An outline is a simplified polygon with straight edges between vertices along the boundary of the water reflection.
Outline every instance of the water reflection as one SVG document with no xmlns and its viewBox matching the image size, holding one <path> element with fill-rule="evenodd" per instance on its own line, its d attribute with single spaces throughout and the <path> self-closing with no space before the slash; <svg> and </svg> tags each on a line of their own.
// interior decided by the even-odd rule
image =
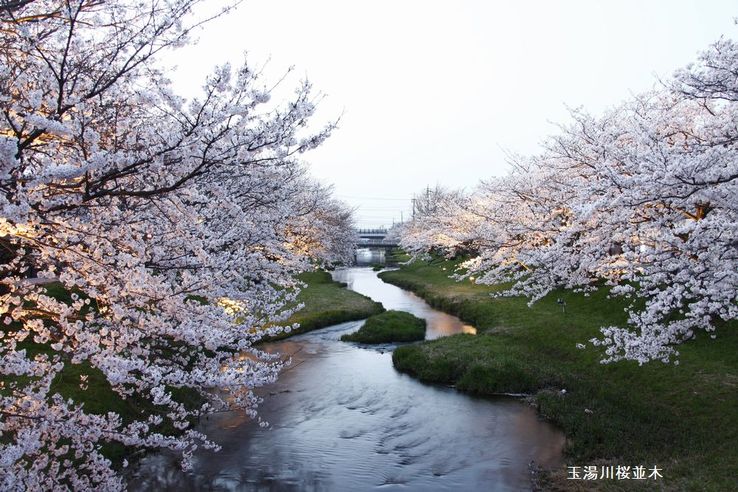
<svg viewBox="0 0 738 492">
<path fill-rule="evenodd" d="M 182 473 L 174 457 L 161 453 L 147 458 L 130 484 L 130 490 L 308 491 L 313 490 L 530 490 L 528 464 L 533 460 L 544 466 L 560 466 L 564 435 L 538 419 L 533 409 L 511 399 L 486 400 L 469 397 L 449 388 L 426 385 L 393 370 L 390 351 L 370 350 L 338 341 L 341 335 L 356 330 L 363 322 L 349 322 L 309 333 L 269 345 L 269 350 L 292 355 L 293 365 L 283 373 L 278 382 L 262 389 L 260 415 L 270 423 L 266 429 L 237 412 L 217 415 L 202 423 L 201 429 L 223 447 L 221 453 L 203 452 L 196 455 L 193 472 Z M 391 309 L 411 305 L 409 300 L 391 289 L 383 290 L 371 281 L 372 271 L 365 269 L 352 269 L 335 274 L 361 292 L 373 285 L 371 296 Z M 435 318 L 415 304 L 411 312 L 428 315 L 430 328 Z M 444 320 L 439 326 L 455 326 Z"/>
<path fill-rule="evenodd" d="M 355 257 L 357 265 L 384 265 L 386 262 L 386 250 L 382 249 L 377 249 L 361 248 L 356 250 Z"/>
<path fill-rule="evenodd" d="M 335 280 L 347 283 L 349 288 L 382 303 L 386 310 L 394 310 L 407 311 L 418 317 L 425 319 L 427 324 L 426 339 L 433 339 L 460 333 L 476 334 L 476 329 L 472 326 L 464 323 L 457 318 L 432 308 L 422 299 L 412 293 L 381 281 L 373 270 L 368 268 L 350 268 L 334 270 L 333 275 Z"/>
</svg>

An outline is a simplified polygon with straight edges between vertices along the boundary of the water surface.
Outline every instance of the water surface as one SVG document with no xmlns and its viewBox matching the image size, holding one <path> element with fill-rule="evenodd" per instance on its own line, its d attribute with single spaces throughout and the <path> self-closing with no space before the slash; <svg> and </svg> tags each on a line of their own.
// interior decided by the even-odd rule
<svg viewBox="0 0 738 492">
<path fill-rule="evenodd" d="M 467 333 L 476 334 L 476 328 L 464 323 L 457 318 L 432 308 L 423 300 L 413 293 L 384 282 L 379 279 L 376 272 L 369 268 L 350 268 L 337 270 L 332 274 L 335 280 L 347 283 L 348 288 L 369 297 L 378 302 L 382 303 L 386 310 L 393 310 L 406 311 L 426 320 L 427 325 L 426 332 L 426 339 L 433 339 L 460 333 Z"/>
<path fill-rule="evenodd" d="M 362 321 L 340 324 L 271 344 L 269 350 L 292 355 L 293 364 L 276 383 L 259 391 L 265 399 L 258 412 L 270 425 L 264 429 L 239 412 L 217 415 L 202 423 L 201 429 L 223 448 L 219 453 L 203 452 L 196 456 L 193 472 L 180 472 L 173 457 L 162 453 L 146 458 L 130 488 L 138 490 L 272 490 L 276 491 L 347 490 L 530 490 L 529 464 L 532 460 L 544 467 L 560 466 L 564 437 L 559 431 L 538 419 L 534 410 L 514 399 L 476 399 L 445 387 L 426 385 L 393 370 L 390 347 L 368 348 L 338 341 L 341 335 L 360 328 Z M 335 272 L 336 279 L 384 304 L 387 309 L 405 310 L 428 320 L 428 338 L 474 330 L 457 319 L 432 309 L 416 296 L 381 282 L 369 268 L 353 268 Z"/>
</svg>

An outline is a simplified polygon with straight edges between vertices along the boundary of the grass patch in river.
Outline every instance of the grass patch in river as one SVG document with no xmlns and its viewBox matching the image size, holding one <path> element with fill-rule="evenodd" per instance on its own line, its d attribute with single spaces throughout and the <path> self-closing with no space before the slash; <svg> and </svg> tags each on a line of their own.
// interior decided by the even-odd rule
<svg viewBox="0 0 738 492">
<path fill-rule="evenodd" d="M 479 394 L 530 393 L 541 415 L 561 427 L 567 436 L 566 459 L 568 465 L 659 466 L 665 478 L 644 485 L 669 490 L 738 490 L 738 356 L 738 323 L 731 322 L 718 329 L 716 341 L 701 332 L 696 339 L 680 346 L 679 366 L 654 362 L 642 366 L 626 361 L 605 365 L 599 363 L 603 353 L 597 348 L 576 349 L 576 345 L 599 335 L 599 327 L 625 324 L 624 302 L 617 299 L 607 299 L 604 291 L 587 296 L 562 290 L 554 292 L 529 308 L 524 298 L 492 298 L 488 295 L 499 287 L 475 285 L 467 280 L 458 283 L 448 278 L 455 263 L 436 260 L 416 263 L 379 275 L 384 280 L 417 293 L 433 306 L 456 315 L 477 327 L 478 336 L 458 335 L 397 348 L 392 356 L 396 368 L 426 381 L 457 385 L 458 389 Z M 566 468 L 552 474 L 550 488 L 591 485 L 608 490 L 633 489 L 634 481 L 601 480 L 584 484 L 566 480 Z M 562 297 L 568 306 L 564 314 L 555 300 Z"/>
<path fill-rule="evenodd" d="M 400 311 L 386 311 L 386 312 L 374 315 L 368 318 L 362 327 L 356 332 L 341 336 L 342 341 L 358 342 L 367 344 L 416 341 L 424 339 L 425 335 L 426 324 L 425 320 L 418 318 L 409 313 Z"/>
</svg>

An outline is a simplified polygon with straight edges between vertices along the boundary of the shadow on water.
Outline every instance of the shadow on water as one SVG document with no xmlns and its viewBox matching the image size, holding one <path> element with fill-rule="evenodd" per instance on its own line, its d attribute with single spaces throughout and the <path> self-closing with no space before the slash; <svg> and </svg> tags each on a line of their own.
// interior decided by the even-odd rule
<svg viewBox="0 0 738 492">
<path fill-rule="evenodd" d="M 203 452 L 196 455 L 193 471 L 186 473 L 180 471 L 175 457 L 162 453 L 145 458 L 131 483 L 131 490 L 446 490 L 529 490 L 529 464 L 532 460 L 544 467 L 560 466 L 564 437 L 559 431 L 538 419 L 534 410 L 513 399 L 485 399 L 469 397 L 449 388 L 425 385 L 393 369 L 388 345 L 374 350 L 339 341 L 340 335 L 357 330 L 362 321 L 340 324 L 271 344 L 268 349 L 292 355 L 294 369 L 287 369 L 276 383 L 260 390 L 264 401 L 258 412 L 270 425 L 264 428 L 238 411 L 214 416 L 200 424 L 203 431 L 223 448 L 219 453 Z M 383 303 L 387 309 L 403 309 L 428 320 L 428 338 L 474 330 L 457 319 L 434 310 L 416 296 L 381 282 L 369 268 L 352 268 L 335 272 L 335 279 L 349 283 L 349 287 Z"/>
</svg>

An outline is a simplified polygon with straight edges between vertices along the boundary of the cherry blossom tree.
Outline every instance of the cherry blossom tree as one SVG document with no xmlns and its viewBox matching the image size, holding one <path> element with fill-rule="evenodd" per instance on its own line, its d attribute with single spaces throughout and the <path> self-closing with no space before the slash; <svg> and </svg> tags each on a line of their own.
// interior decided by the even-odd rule
<svg viewBox="0 0 738 492">
<path fill-rule="evenodd" d="M 197 446 L 218 447 L 192 428 L 193 418 L 217 410 L 240 407 L 252 414 L 258 401 L 252 388 L 274 381 L 284 362 L 253 346 L 262 336 L 287 328 L 278 324 L 289 316 L 298 285 L 293 275 L 315 262 L 344 259 L 352 212 L 331 198 L 329 190 L 312 182 L 299 156 L 327 139 L 334 125 L 311 131 L 308 123 L 316 105 L 308 83 L 300 84 L 290 102 L 271 102 L 269 89 L 249 66 L 219 68 L 205 80 L 201 97 L 187 102 L 173 93 L 156 59 L 161 51 L 183 45 L 198 22 L 191 12 L 205 2 L 194 0 L 130 2 L 27 0 L 1 3 L 0 62 L 0 239 L 3 277 L 0 292 L 0 487 L 4 490 L 119 490 L 125 486 L 116 468 L 100 450 L 110 442 L 143 449 L 167 448 L 182 452 L 185 467 Z M 96 373 L 119 398 L 140 402 L 143 410 L 134 418 L 113 412 L 95 413 L 54 389 L 69 368 L 82 369 L 79 384 L 82 390 Z M 49 281 L 62 286 L 68 297 L 51 294 Z"/>
<path fill-rule="evenodd" d="M 572 112 L 572 122 L 547 141 L 542 155 L 514 159 L 515 169 L 509 176 L 484 181 L 457 212 L 439 211 L 447 217 L 426 218 L 405 232 L 406 246 L 417 251 L 433 247 L 454 248 L 459 240 L 471 241 L 481 253 L 462 265 L 481 283 L 513 282 L 506 295 L 526 295 L 534 302 L 558 287 L 589 291 L 605 286 L 614 294 L 641 300 L 630 306 L 628 327 L 602 327 L 603 337 L 592 342 L 606 347 L 604 362 L 630 358 L 641 363 L 655 359 L 667 361 L 676 354 L 675 345 L 692 338 L 698 330 L 713 332 L 718 324 L 738 316 L 738 242 L 738 186 L 736 109 L 738 50 L 732 41 L 721 40 L 700 56 L 698 62 L 678 72 L 667 88 L 636 97 L 596 118 L 580 110 Z"/>
<path fill-rule="evenodd" d="M 298 197 L 300 206 L 286 219 L 288 223 L 287 230 L 290 250 L 298 255 L 310 258 L 313 262 L 330 266 L 334 264 L 349 264 L 353 262 L 357 239 L 353 214 L 354 210 L 347 205 L 331 196 L 331 189 L 313 182 L 306 181 L 300 189 Z"/>
<path fill-rule="evenodd" d="M 433 189 L 428 188 L 414 197 L 414 212 L 412 220 L 401 225 L 395 233 L 399 236 L 401 246 L 410 253 L 414 253 L 420 256 L 427 252 L 433 251 L 452 256 L 459 252 L 467 246 L 468 232 L 471 226 L 468 222 L 473 220 L 477 217 L 472 214 L 465 213 L 465 204 L 466 198 L 463 193 L 449 190 L 437 186 Z"/>
</svg>

